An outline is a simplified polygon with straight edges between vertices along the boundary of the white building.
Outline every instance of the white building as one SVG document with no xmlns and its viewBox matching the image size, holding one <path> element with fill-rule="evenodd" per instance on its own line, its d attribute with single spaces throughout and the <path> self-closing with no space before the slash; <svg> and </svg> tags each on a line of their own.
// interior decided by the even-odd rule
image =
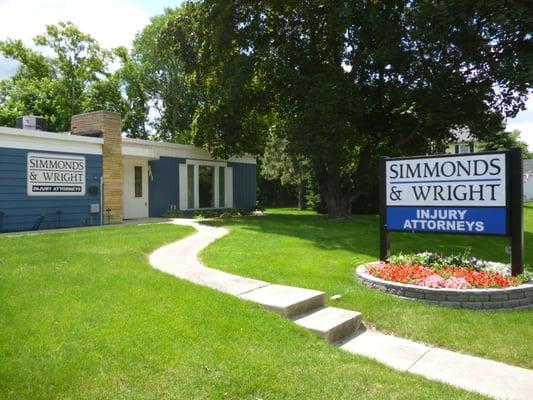
<svg viewBox="0 0 533 400">
<path fill-rule="evenodd" d="M 524 171 L 524 199 L 527 201 L 533 201 L 533 159 L 524 160 L 524 167 L 523 165 Z"/>
</svg>

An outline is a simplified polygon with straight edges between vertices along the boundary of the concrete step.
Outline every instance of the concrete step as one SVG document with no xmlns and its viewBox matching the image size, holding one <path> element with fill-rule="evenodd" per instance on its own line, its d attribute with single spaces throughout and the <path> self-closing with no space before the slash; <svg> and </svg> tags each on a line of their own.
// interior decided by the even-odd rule
<svg viewBox="0 0 533 400">
<path fill-rule="evenodd" d="M 243 294 L 239 296 L 240 298 L 258 303 L 268 309 L 284 316 L 288 318 L 292 318 L 309 312 L 324 305 L 324 293 L 320 291 L 281 285 L 272 284 Z"/>
<path fill-rule="evenodd" d="M 337 342 L 344 338 L 355 333 L 359 327 L 362 318 L 362 314 L 358 312 L 334 307 L 324 307 L 306 315 L 298 317 L 294 323 L 313 331 L 331 342 Z"/>
</svg>

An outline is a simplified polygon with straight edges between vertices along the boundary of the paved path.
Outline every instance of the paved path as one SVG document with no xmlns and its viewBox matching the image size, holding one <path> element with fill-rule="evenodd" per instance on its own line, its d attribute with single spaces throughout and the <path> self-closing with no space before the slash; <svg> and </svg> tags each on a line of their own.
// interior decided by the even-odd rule
<svg viewBox="0 0 533 400">
<path fill-rule="evenodd" d="M 256 302 L 293 320 L 300 325 L 313 330 L 327 338 L 336 337 L 340 331 L 333 332 L 330 328 L 332 315 L 336 318 L 340 313 L 344 319 L 335 325 L 345 332 L 348 326 L 356 329 L 359 325 L 360 313 L 328 307 L 321 307 L 324 294 L 321 292 L 272 284 L 263 281 L 241 277 L 206 267 L 197 260 L 197 254 L 212 242 L 228 233 L 226 229 L 206 226 L 187 219 L 173 219 L 172 223 L 191 226 L 197 229 L 196 233 L 184 239 L 162 247 L 150 255 L 150 263 L 159 270 L 200 285 L 206 286 L 247 300 Z M 340 348 L 350 352 L 375 359 L 398 370 L 407 371 L 496 398 L 533 400 L 533 371 L 489 360 L 453 352 L 420 344 L 412 341 L 368 330 L 360 330 L 339 344 Z M 334 312 L 327 315 L 328 309 Z"/>
</svg>

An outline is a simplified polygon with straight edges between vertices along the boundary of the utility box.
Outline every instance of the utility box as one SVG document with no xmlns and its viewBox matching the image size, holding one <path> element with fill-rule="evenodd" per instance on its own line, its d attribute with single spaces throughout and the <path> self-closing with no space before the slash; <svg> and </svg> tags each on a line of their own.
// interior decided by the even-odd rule
<svg viewBox="0 0 533 400">
<path fill-rule="evenodd" d="M 23 116 L 21 117 L 17 117 L 16 122 L 16 128 L 22 129 L 37 130 L 46 131 L 48 126 L 47 121 L 45 118 L 37 116 Z"/>
<path fill-rule="evenodd" d="M 92 203 L 91 205 L 90 203 L 90 213 L 99 213 L 100 211 L 100 204 L 96 203 Z"/>
</svg>

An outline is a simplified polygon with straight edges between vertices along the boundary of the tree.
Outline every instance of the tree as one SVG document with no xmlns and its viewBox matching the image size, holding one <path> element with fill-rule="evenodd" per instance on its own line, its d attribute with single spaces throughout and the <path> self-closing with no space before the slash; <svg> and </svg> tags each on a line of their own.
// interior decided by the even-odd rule
<svg viewBox="0 0 533 400">
<path fill-rule="evenodd" d="M 144 66 L 140 63 L 134 61 L 129 51 L 124 47 L 115 48 L 115 53 L 121 62 L 121 67 L 115 74 L 124 95 L 123 129 L 130 138 L 149 139 L 152 128 L 150 124 L 150 98 L 145 86 L 145 75 Z"/>
<path fill-rule="evenodd" d="M 521 148 L 523 153 L 523 158 L 527 159 L 531 157 L 529 150 L 528 144 L 520 139 L 521 132 L 518 130 L 514 130 L 510 132 L 505 132 L 503 129 L 495 134 L 487 137 L 483 142 L 485 151 L 497 151 L 510 150 L 514 148 Z"/>
<path fill-rule="evenodd" d="M 261 160 L 261 175 L 268 180 L 280 180 L 281 184 L 287 186 L 292 186 L 296 188 L 298 201 L 298 210 L 306 210 L 306 187 L 310 178 L 309 173 L 309 165 L 308 161 L 301 157 L 296 156 L 287 150 L 288 143 L 286 139 L 280 137 L 278 131 L 284 126 L 274 125 L 269 134 Z"/>
<path fill-rule="evenodd" d="M 195 62 L 197 52 L 189 38 L 192 31 L 190 27 L 193 22 L 193 17 L 197 6 L 193 3 L 186 3 L 175 9 L 166 9 L 163 15 L 153 17 L 150 24 L 143 31 L 138 34 L 133 43 L 130 68 L 130 80 L 126 79 L 126 86 L 131 88 L 132 77 L 131 73 L 137 74 L 137 82 L 138 94 L 146 98 L 146 102 L 157 114 L 150 125 L 154 130 L 154 138 L 170 142 L 191 143 L 191 125 L 194 111 L 198 103 L 198 99 L 190 72 L 190 64 Z M 166 37 L 162 36 L 162 32 L 173 32 L 176 41 L 170 46 L 165 41 Z"/>
<path fill-rule="evenodd" d="M 16 121 L 17 115 L 16 111 L 12 108 L 5 107 L 5 105 L 10 99 L 10 94 L 12 90 L 13 81 L 6 79 L 0 80 L 0 126 L 14 126 L 14 121 Z"/>
<path fill-rule="evenodd" d="M 21 64 L 16 73 L 12 78 L 2 82 L 1 89 L 0 116 L 5 116 L 7 125 L 14 125 L 16 116 L 27 114 L 39 115 L 48 118 L 50 130 L 64 131 L 70 129 L 70 121 L 71 115 L 90 110 L 102 103 L 103 97 L 107 97 L 106 105 L 119 105 L 120 94 L 115 83 L 111 82 L 102 83 L 109 77 L 108 66 L 112 59 L 111 53 L 101 48 L 91 36 L 82 32 L 70 22 L 61 22 L 56 25 L 47 25 L 45 34 L 36 36 L 33 43 L 49 48 L 53 55 L 49 57 L 27 47 L 19 40 L 10 40 L 0 41 L 0 54 L 17 61 Z"/>
<path fill-rule="evenodd" d="M 526 3 L 519 1 L 466 2 L 459 0 L 445 2 L 423 1 L 294 1 L 206 0 L 198 6 L 194 33 L 200 38 L 198 80 L 201 84 L 202 96 L 194 114 L 193 141 L 221 156 L 246 152 L 260 154 L 266 140 L 272 115 L 278 116 L 288 124 L 284 132 L 288 151 L 309 160 L 328 208 L 329 218 L 345 218 L 350 216 L 352 203 L 365 194 L 379 155 L 412 154 L 452 139 L 451 128 L 466 125 L 478 138 L 499 129 L 503 116 L 512 116 L 522 109 L 532 81 L 531 58 L 531 21 Z"/>
</svg>

